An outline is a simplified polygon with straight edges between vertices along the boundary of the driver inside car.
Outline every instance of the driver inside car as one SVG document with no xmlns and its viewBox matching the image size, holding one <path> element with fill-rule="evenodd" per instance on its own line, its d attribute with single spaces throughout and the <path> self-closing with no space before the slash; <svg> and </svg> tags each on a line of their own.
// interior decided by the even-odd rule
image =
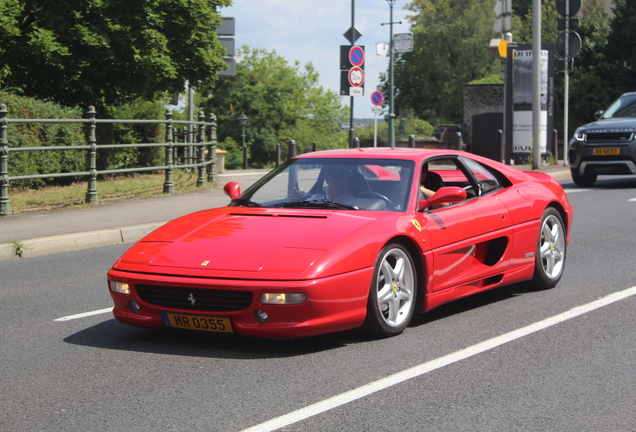
<svg viewBox="0 0 636 432">
<path fill-rule="evenodd" d="M 347 190 L 353 176 L 353 172 L 351 168 L 342 166 L 329 166 L 325 168 L 325 180 L 327 185 L 323 188 L 323 192 L 306 197 L 304 191 L 300 191 L 297 184 L 292 190 L 289 196 L 289 201 L 307 200 L 312 201 L 322 200 L 342 203 L 354 198 Z"/>
</svg>

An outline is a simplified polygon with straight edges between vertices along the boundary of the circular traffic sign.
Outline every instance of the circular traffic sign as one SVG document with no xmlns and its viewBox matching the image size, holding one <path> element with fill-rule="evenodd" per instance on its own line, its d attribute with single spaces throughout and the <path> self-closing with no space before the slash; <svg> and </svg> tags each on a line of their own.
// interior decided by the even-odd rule
<svg viewBox="0 0 636 432">
<path fill-rule="evenodd" d="M 566 2 L 569 3 L 569 16 L 574 16 L 580 11 L 581 7 L 581 0 L 556 0 L 556 9 L 558 13 L 562 16 L 566 17 Z"/>
<path fill-rule="evenodd" d="M 353 46 L 349 51 L 349 60 L 352 65 L 359 67 L 364 63 L 365 58 L 364 51 L 361 47 L 357 46 Z"/>
<path fill-rule="evenodd" d="M 373 105 L 378 106 L 382 105 L 384 98 L 383 94 L 379 91 L 374 91 L 371 95 L 371 101 Z"/>
<path fill-rule="evenodd" d="M 351 68 L 348 74 L 348 79 L 350 84 L 355 87 L 359 87 L 363 85 L 364 81 L 364 72 L 361 68 L 357 67 L 352 67 L 354 68 Z"/>
<path fill-rule="evenodd" d="M 569 32 L 568 45 L 568 57 L 572 58 L 577 55 L 581 47 L 582 42 L 580 35 L 576 32 Z M 555 45 L 556 51 L 561 57 L 565 57 L 566 40 L 566 33 L 562 32 L 557 38 Z"/>
</svg>

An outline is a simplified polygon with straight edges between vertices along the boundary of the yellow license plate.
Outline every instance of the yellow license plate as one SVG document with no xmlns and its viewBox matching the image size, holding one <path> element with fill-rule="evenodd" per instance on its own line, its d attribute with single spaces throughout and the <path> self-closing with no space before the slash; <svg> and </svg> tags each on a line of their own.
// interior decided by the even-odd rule
<svg viewBox="0 0 636 432">
<path fill-rule="evenodd" d="M 162 312 L 161 315 L 165 326 L 194 330 L 217 332 L 222 332 L 233 333 L 233 329 L 229 318 L 200 316 Z"/>
<path fill-rule="evenodd" d="M 593 151 L 593 155 L 620 155 L 620 148 L 594 148 Z"/>
</svg>

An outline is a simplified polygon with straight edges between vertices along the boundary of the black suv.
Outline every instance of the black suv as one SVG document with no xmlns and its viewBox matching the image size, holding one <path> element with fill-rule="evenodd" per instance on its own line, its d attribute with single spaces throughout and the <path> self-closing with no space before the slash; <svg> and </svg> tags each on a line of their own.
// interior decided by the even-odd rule
<svg viewBox="0 0 636 432">
<path fill-rule="evenodd" d="M 569 143 L 569 150 L 568 154 L 572 177 L 575 184 L 582 187 L 588 187 L 593 185 L 598 175 L 636 175 L 636 91 L 624 94 L 609 106 L 608 110 L 595 112 L 596 121 L 582 126 L 577 129 Z"/>
</svg>

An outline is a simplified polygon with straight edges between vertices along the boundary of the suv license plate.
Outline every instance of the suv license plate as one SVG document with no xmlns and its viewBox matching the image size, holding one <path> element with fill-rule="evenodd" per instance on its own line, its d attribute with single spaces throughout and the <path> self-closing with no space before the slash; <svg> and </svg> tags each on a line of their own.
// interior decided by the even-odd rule
<svg viewBox="0 0 636 432">
<path fill-rule="evenodd" d="M 162 312 L 161 314 L 165 327 L 173 327 L 194 330 L 217 332 L 222 332 L 233 333 L 233 329 L 229 318 L 200 316 Z"/>
<path fill-rule="evenodd" d="M 620 148 L 594 148 L 593 151 L 593 155 L 620 155 Z"/>
</svg>

